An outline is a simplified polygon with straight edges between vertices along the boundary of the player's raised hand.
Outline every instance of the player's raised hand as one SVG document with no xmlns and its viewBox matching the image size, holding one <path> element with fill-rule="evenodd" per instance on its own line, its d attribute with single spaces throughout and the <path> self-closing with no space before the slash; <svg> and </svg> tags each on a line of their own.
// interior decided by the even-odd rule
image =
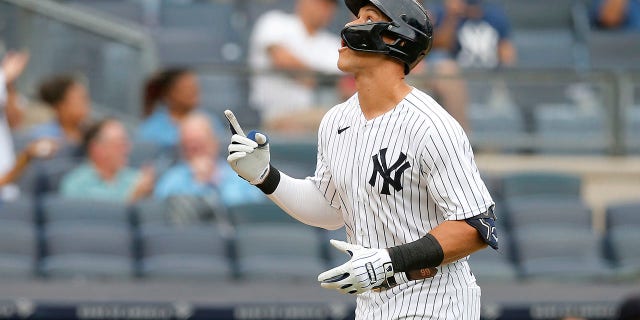
<svg viewBox="0 0 640 320">
<path fill-rule="evenodd" d="M 337 240 L 330 240 L 331 244 L 340 251 L 347 253 L 351 255 L 351 259 L 342 265 L 329 270 L 319 275 L 318 280 L 323 288 L 333 289 L 346 294 L 359 294 L 365 292 L 381 285 L 389 278 L 394 275 L 394 271 L 388 251 L 385 249 L 371 249 Z"/>
<path fill-rule="evenodd" d="M 225 115 L 229 122 L 232 134 L 231 141 L 228 147 L 229 154 L 227 160 L 230 165 L 238 175 L 252 184 L 255 185 L 262 183 L 269 172 L 270 153 L 269 152 L 268 138 L 264 134 L 254 131 L 249 132 L 247 136 L 240 126 L 233 112 L 229 110 L 225 110 Z"/>
</svg>

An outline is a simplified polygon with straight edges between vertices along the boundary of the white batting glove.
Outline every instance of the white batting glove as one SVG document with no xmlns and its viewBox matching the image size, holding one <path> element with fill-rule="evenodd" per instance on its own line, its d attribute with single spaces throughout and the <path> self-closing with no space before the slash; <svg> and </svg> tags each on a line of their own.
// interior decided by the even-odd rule
<svg viewBox="0 0 640 320">
<path fill-rule="evenodd" d="M 323 288 L 333 289 L 345 294 L 360 294 L 379 286 L 384 283 L 386 279 L 394 275 L 394 271 L 388 251 L 385 249 L 371 249 L 337 240 L 330 240 L 331 243 L 335 248 L 351 255 L 351 259 L 342 265 L 329 270 L 319 275 L 318 280 Z"/>
<path fill-rule="evenodd" d="M 227 160 L 234 171 L 241 177 L 254 185 L 262 183 L 269 172 L 270 157 L 268 139 L 264 134 L 253 131 L 246 136 L 243 131 L 234 115 L 230 110 L 226 110 L 225 115 L 229 121 L 231 130 L 233 134 L 231 141 L 228 147 L 229 154 Z"/>
</svg>

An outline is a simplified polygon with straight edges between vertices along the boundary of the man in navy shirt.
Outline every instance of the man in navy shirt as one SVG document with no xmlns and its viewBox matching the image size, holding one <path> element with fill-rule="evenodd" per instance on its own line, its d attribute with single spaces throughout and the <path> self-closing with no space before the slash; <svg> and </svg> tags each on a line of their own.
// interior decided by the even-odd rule
<svg viewBox="0 0 640 320">
<path fill-rule="evenodd" d="M 509 66 L 514 64 L 516 59 L 515 49 L 510 40 L 510 34 L 511 28 L 508 18 L 502 8 L 497 5 L 484 3 L 483 0 L 446 0 L 444 6 L 434 8 L 433 12 L 436 25 L 434 49 L 439 50 L 439 56 L 433 56 L 432 60 L 447 57 L 457 60 L 461 68 L 494 68 L 500 66 Z"/>
</svg>

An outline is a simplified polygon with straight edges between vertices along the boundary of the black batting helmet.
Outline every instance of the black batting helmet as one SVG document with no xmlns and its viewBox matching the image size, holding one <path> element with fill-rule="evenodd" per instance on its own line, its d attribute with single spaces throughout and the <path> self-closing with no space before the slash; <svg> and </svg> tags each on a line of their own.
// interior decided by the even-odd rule
<svg viewBox="0 0 640 320">
<path fill-rule="evenodd" d="M 375 22 L 348 26 L 342 29 L 341 36 L 347 46 L 353 50 L 367 52 L 384 54 L 399 60 L 404 63 L 406 75 L 428 54 L 432 46 L 433 28 L 430 20 L 423 6 L 415 0 L 345 0 L 345 4 L 353 14 L 357 16 L 360 8 L 370 3 L 391 19 L 391 22 Z M 387 36 L 395 40 L 389 45 L 383 41 L 382 36 Z"/>
</svg>

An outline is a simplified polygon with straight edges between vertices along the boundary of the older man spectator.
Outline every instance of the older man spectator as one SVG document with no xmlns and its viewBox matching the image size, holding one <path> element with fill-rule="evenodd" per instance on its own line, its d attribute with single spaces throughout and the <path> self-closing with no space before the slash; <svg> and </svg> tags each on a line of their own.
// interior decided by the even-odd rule
<svg viewBox="0 0 640 320">
<path fill-rule="evenodd" d="M 140 171 L 126 166 L 131 148 L 130 141 L 126 130 L 122 123 L 114 119 L 107 119 L 98 122 L 89 128 L 83 139 L 83 147 L 87 156 L 87 161 L 66 175 L 63 179 L 61 186 L 61 192 L 63 196 L 79 198 L 110 200 L 125 202 L 134 202 L 151 194 L 155 180 L 155 174 L 153 168 L 144 168 Z"/>
<path fill-rule="evenodd" d="M 182 156 L 181 162 L 168 170 L 160 179 L 155 189 L 155 197 L 164 198 L 183 195 L 208 197 L 217 194 L 225 205 L 233 205 L 238 203 L 264 200 L 264 195 L 258 190 L 252 187 L 244 181 L 230 168 L 225 160 L 219 156 L 219 142 L 211 126 L 211 122 L 208 117 L 200 114 L 193 114 L 184 119 L 180 126 L 180 148 Z"/>
</svg>

